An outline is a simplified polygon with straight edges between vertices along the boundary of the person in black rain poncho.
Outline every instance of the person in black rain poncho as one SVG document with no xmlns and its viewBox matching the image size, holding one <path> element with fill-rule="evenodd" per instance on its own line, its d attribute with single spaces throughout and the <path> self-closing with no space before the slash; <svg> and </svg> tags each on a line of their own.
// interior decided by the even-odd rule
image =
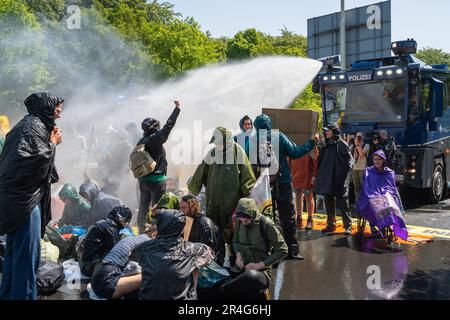
<svg viewBox="0 0 450 320">
<path fill-rule="evenodd" d="M 91 277 L 98 262 L 100 262 L 103 258 L 120 240 L 120 231 L 128 225 L 132 217 L 132 213 L 130 209 L 124 206 L 119 206 L 114 208 L 108 215 L 108 217 L 96 222 L 89 230 L 79 250 L 79 260 L 81 271 L 85 276 Z"/>
<path fill-rule="evenodd" d="M 108 213 L 115 207 L 124 205 L 121 200 L 111 195 L 104 193 L 95 182 L 89 181 L 84 183 L 80 186 L 79 193 L 82 197 L 89 201 L 91 207 L 87 215 L 86 222 L 87 225 L 90 226 L 102 219 L 107 217 Z"/>
<path fill-rule="evenodd" d="M 40 238 L 45 234 L 45 226 L 51 221 L 51 184 L 58 181 L 58 175 L 54 164 L 56 147 L 62 141 L 60 129 L 56 127 L 55 120 L 60 117 L 64 100 L 49 93 L 36 93 L 29 96 L 24 102 L 29 113 L 7 134 L 3 151 L 0 157 L 0 235 L 7 234 L 5 257 L 0 295 L 0 300 L 33 300 L 37 298 L 36 280 L 40 257 Z"/>
<path fill-rule="evenodd" d="M 158 235 L 154 240 L 146 242 L 137 248 L 138 262 L 142 269 L 142 281 L 139 296 L 140 300 L 197 300 L 196 284 L 198 274 L 197 270 L 202 267 L 209 264 L 214 258 L 214 254 L 210 248 L 204 244 L 187 242 L 183 240 L 182 235 L 185 224 L 185 216 L 177 210 L 165 209 L 158 210 L 155 218 Z"/>
</svg>

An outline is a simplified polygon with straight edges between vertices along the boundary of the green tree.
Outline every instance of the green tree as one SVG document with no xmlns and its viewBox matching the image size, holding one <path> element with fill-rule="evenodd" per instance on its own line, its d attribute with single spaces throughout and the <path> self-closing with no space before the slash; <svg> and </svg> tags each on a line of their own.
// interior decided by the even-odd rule
<svg viewBox="0 0 450 320">
<path fill-rule="evenodd" d="M 319 113 L 319 128 L 323 127 L 322 126 L 322 115 L 321 98 L 320 94 L 312 93 L 312 85 L 310 84 L 294 101 L 289 107 L 293 109 L 306 110 L 310 110 L 315 111 Z"/>
<path fill-rule="evenodd" d="M 271 43 L 270 44 L 269 38 L 262 33 L 253 28 L 239 32 L 235 35 L 233 39 L 228 42 L 226 55 L 228 59 L 235 60 L 247 59 L 250 58 L 263 55 L 272 55 L 277 52 Z"/>
<path fill-rule="evenodd" d="M 181 17 L 180 13 L 174 11 L 174 5 L 167 2 L 160 3 L 156 0 L 151 1 L 153 2 L 148 3 L 147 8 L 147 14 L 149 21 L 152 21 L 160 23 L 167 24 L 174 22 L 175 19 Z"/>
<path fill-rule="evenodd" d="M 24 107 L 22 102 L 31 91 L 37 91 L 42 90 L 52 81 L 45 63 L 48 53 L 43 44 L 43 36 L 41 31 L 41 27 L 36 17 L 29 9 L 25 2 L 21 0 L 1 0 L 0 5 L 0 102 L 1 113 L 5 113 L 14 118 L 23 113 Z"/>
<path fill-rule="evenodd" d="M 59 21 L 64 15 L 65 4 L 65 0 L 49 0 L 45 1 L 39 0 L 26 0 L 29 10 L 35 13 L 42 21 L 47 19 L 53 21 Z"/>
<path fill-rule="evenodd" d="M 219 62 L 222 58 L 220 48 L 216 43 L 205 35 L 200 29 L 199 25 L 192 19 L 187 19 L 183 21 L 177 20 L 167 25 L 153 22 L 147 25 L 147 29 L 144 33 L 144 44 L 150 54 L 155 62 L 165 68 L 169 76 L 182 74 L 191 69 L 200 67 L 207 64 Z"/>
<path fill-rule="evenodd" d="M 433 48 L 428 47 L 419 51 L 416 55 L 416 57 L 428 64 L 446 64 L 450 66 L 450 54 L 443 51 L 444 50 Z"/>
<path fill-rule="evenodd" d="M 301 35 L 298 35 L 284 27 L 281 31 L 281 36 L 272 37 L 271 41 L 273 45 L 277 50 L 277 53 L 283 55 L 294 56 L 307 57 L 307 38 Z"/>
</svg>

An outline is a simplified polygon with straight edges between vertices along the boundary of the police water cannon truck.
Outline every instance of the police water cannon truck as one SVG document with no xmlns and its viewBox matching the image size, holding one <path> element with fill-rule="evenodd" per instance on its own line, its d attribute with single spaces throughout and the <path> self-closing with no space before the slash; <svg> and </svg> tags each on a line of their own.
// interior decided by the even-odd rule
<svg viewBox="0 0 450 320">
<path fill-rule="evenodd" d="M 395 56 L 356 61 L 346 71 L 337 66 L 339 58 L 335 57 L 321 59 L 324 65 L 324 71 L 317 76 L 313 84 L 313 91 L 321 93 L 324 123 L 337 122 L 345 133 L 364 132 L 367 142 L 370 142 L 373 132 L 384 130 L 395 139 L 398 148 L 395 169 L 398 186 L 406 188 L 425 189 L 431 203 L 437 203 L 446 195 L 450 180 L 450 73 L 448 65 L 428 65 L 414 56 L 417 51 L 417 42 L 412 39 L 392 43 L 391 48 Z"/>
</svg>

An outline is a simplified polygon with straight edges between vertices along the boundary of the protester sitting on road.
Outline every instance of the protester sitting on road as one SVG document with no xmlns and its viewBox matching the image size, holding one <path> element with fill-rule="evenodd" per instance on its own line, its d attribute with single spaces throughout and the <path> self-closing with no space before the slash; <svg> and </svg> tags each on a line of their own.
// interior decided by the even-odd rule
<svg viewBox="0 0 450 320">
<path fill-rule="evenodd" d="M 156 204 L 166 190 L 167 166 L 166 152 L 163 146 L 167 141 L 171 131 L 175 125 L 180 112 L 180 105 L 179 101 L 174 101 L 175 107 L 172 113 L 163 128 L 160 130 L 160 123 L 158 120 L 151 118 L 144 119 L 141 125 L 144 134 L 138 144 L 145 144 L 145 149 L 156 163 L 154 171 L 147 175 L 139 178 L 140 198 L 140 204 L 137 222 L 140 234 L 144 231 L 148 212 L 152 205 Z"/>
<path fill-rule="evenodd" d="M 316 193 L 324 195 L 325 199 L 325 205 L 327 213 L 327 227 L 321 231 L 324 233 L 331 233 L 336 231 L 336 204 L 341 210 L 345 233 L 347 235 L 352 235 L 352 223 L 348 195 L 351 169 L 353 164 L 353 159 L 348 145 L 341 137 L 341 130 L 337 124 L 332 123 L 323 128 L 326 138 L 326 145 L 321 149 L 318 161 L 318 175 L 316 180 L 315 189 Z"/>
<path fill-rule="evenodd" d="M 373 160 L 375 165 L 366 169 L 363 179 L 363 187 L 361 195 L 357 205 L 358 211 L 364 219 L 368 221 L 372 229 L 372 233 L 375 234 L 374 227 L 378 227 L 379 235 L 386 236 L 382 233 L 384 228 L 393 226 L 394 233 L 407 241 L 408 233 L 403 218 L 404 211 L 400 195 L 397 188 L 394 171 L 387 167 L 387 158 L 382 150 L 378 150 L 373 156 Z M 388 197 L 392 198 L 394 203 L 390 203 Z M 384 201 L 372 201 L 372 199 L 381 199 Z M 384 203 L 390 209 L 386 212 Z M 386 197 L 387 193 L 390 196 Z"/>
<path fill-rule="evenodd" d="M 255 200 L 244 198 L 240 200 L 236 209 L 236 217 L 237 219 L 233 241 L 233 246 L 236 253 L 236 265 L 231 268 L 231 275 L 233 279 L 222 285 L 222 290 L 226 298 L 253 300 L 265 299 L 264 292 L 270 287 L 271 271 L 271 266 L 283 260 L 288 254 L 288 247 L 285 242 L 281 233 L 271 220 L 260 214 Z"/>
<path fill-rule="evenodd" d="M 130 209 L 124 206 L 119 206 L 112 209 L 107 218 L 97 221 L 89 230 L 79 250 L 79 260 L 81 271 L 85 276 L 91 277 L 97 263 L 101 261 L 104 256 L 119 242 L 119 232 L 128 225 L 132 217 L 132 213 Z"/>
<path fill-rule="evenodd" d="M 57 223 L 57 227 L 68 226 L 78 226 L 89 227 L 87 220 L 88 212 L 89 214 L 90 204 L 86 200 L 79 195 L 75 187 L 71 183 L 66 183 L 63 187 L 58 194 L 59 198 L 63 201 L 65 205 L 62 217 Z M 52 226 L 56 228 L 56 225 Z"/>
<path fill-rule="evenodd" d="M 128 237 L 118 242 L 96 267 L 92 276 L 91 283 L 92 289 L 97 296 L 104 299 L 118 299 L 124 297 L 123 296 L 137 298 L 137 294 L 140 288 L 142 278 L 140 268 L 137 263 L 131 260 L 134 250 L 140 245 L 156 237 L 156 226 L 150 224 L 144 234 L 137 236 Z"/>
<path fill-rule="evenodd" d="M 90 205 L 85 199 L 78 194 L 76 189 L 71 183 L 66 183 L 58 194 L 59 198 L 64 202 L 64 208 L 61 219 L 54 223 L 50 223 L 46 228 L 45 235 L 53 245 L 57 246 L 60 252 L 60 257 L 66 258 L 70 259 L 72 257 L 74 248 L 78 239 L 78 236 L 74 235 L 69 239 L 64 238 L 60 233 L 62 230 L 66 229 L 70 230 L 74 227 L 81 227 L 87 229 L 89 226 L 87 222 L 87 217 L 89 213 Z"/>
<path fill-rule="evenodd" d="M 183 196 L 180 202 L 180 211 L 188 217 L 193 218 L 192 226 L 190 230 L 188 241 L 198 243 L 202 243 L 209 246 L 215 252 L 215 261 L 222 266 L 225 258 L 225 247 L 219 230 L 212 220 L 200 212 L 200 204 L 196 197 L 192 195 Z"/>
<path fill-rule="evenodd" d="M 310 232 L 313 228 L 313 214 L 315 209 L 314 196 L 314 186 L 317 175 L 317 169 L 318 149 L 316 146 L 315 149 L 306 156 L 296 160 L 289 159 L 289 167 L 291 171 L 292 181 L 292 186 L 295 196 L 295 204 L 297 225 L 297 229 L 301 230 L 304 227 L 302 218 L 304 198 L 306 197 L 306 202 L 308 214 L 308 218 L 305 230 Z"/>
<path fill-rule="evenodd" d="M 112 209 L 118 206 L 122 206 L 123 204 L 121 200 L 115 197 L 110 195 L 103 192 L 96 183 L 92 181 L 89 181 L 84 183 L 80 186 L 79 193 L 82 197 L 89 201 L 91 207 L 87 216 L 86 223 L 89 226 L 106 217 Z"/>
<path fill-rule="evenodd" d="M 198 269 L 210 263 L 214 258 L 214 254 L 210 248 L 204 244 L 187 242 L 183 240 L 182 236 L 185 225 L 185 216 L 177 210 L 162 209 L 157 211 L 155 217 L 158 236 L 154 240 L 148 241 L 137 248 L 138 257 L 138 262 L 142 269 L 142 281 L 138 299 L 145 300 L 197 300 L 196 286 L 198 277 Z"/>
</svg>

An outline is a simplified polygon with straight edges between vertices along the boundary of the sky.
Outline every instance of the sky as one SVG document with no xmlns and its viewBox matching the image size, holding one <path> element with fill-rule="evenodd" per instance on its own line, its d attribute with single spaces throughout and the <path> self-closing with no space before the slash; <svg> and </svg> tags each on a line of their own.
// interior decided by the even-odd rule
<svg viewBox="0 0 450 320">
<path fill-rule="evenodd" d="M 184 17 L 192 16 L 201 24 L 203 32 L 209 30 L 214 37 L 226 36 L 231 37 L 240 31 L 250 28 L 255 28 L 259 31 L 273 35 L 279 35 L 282 28 L 286 26 L 288 30 L 293 31 L 298 34 L 307 35 L 307 19 L 340 11 L 340 0 L 207 0 L 164 0 L 175 5 L 175 11 L 181 13 Z M 417 40 L 419 48 L 429 47 L 438 48 L 450 53 L 450 37 L 447 33 L 450 29 L 448 22 L 450 11 L 450 0 L 444 0 L 392 0 L 392 41 L 402 40 L 412 37 Z M 380 2 L 372 0 L 346 0 L 346 9 L 350 9 Z"/>
</svg>

